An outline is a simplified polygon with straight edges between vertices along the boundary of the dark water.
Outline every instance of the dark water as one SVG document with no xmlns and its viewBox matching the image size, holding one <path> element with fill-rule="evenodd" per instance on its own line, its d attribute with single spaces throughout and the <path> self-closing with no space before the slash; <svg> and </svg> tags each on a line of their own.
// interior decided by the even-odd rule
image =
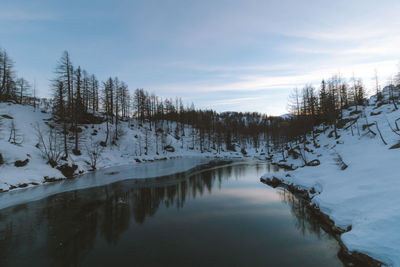
<svg viewBox="0 0 400 267">
<path fill-rule="evenodd" d="M 278 171 L 267 163 L 245 162 L 194 173 L 189 173 L 148 180 L 128 180 L 105 186 L 63 193 L 30 203 L 0 210 L 0 266 L 220 266 L 343 266 L 337 256 L 339 249 L 337 241 L 322 230 L 317 222 L 313 221 L 303 202 L 284 190 L 273 189 L 259 182 L 259 178 L 263 173 Z"/>
</svg>

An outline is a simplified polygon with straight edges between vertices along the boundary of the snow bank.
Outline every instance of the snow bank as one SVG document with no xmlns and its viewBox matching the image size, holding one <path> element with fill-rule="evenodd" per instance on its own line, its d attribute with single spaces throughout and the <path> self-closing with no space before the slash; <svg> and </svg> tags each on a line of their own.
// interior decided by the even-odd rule
<svg viewBox="0 0 400 267">
<path fill-rule="evenodd" d="M 0 128 L 0 151 L 4 160 L 4 164 L 0 165 L 0 190 L 8 190 L 14 186 L 33 183 L 39 183 L 43 182 L 45 176 L 52 177 L 63 177 L 61 173 L 46 163 L 39 149 L 35 147 L 38 141 L 34 128 L 37 125 L 43 129 L 46 128 L 45 121 L 50 118 L 49 114 L 40 112 L 40 110 L 34 111 L 33 107 L 7 103 L 0 103 L 0 116 L 2 125 Z M 8 141 L 10 133 L 11 122 L 14 122 L 16 131 L 16 138 L 17 144 L 13 144 Z M 25 167 L 14 167 L 15 160 L 22 160 L 30 159 L 28 163 Z"/>
<path fill-rule="evenodd" d="M 388 122 L 394 127 L 394 120 L 400 117 L 400 110 L 395 111 L 392 105 L 387 104 L 377 108 L 368 105 L 365 110 L 369 124 L 377 122 L 387 146 L 383 143 L 375 126 L 370 127 L 377 135 L 367 133 L 367 128 L 362 124 L 367 124 L 366 118 L 362 117 L 357 121 L 360 132 L 358 136 L 357 124 L 353 124 L 353 135 L 350 128 L 344 130 L 349 124 L 338 132 L 341 138 L 337 139 L 326 137 L 332 129 L 327 130 L 325 134 L 321 134 L 316 138 L 320 148 L 309 145 L 314 151 L 306 154 L 309 161 L 317 157 L 322 163 L 316 167 L 301 167 L 291 172 L 275 175 L 285 183 L 316 193 L 312 195 L 312 203 L 316 204 L 322 212 L 328 215 L 339 228 L 346 229 L 351 225 L 351 231 L 342 234 L 342 240 L 349 250 L 361 252 L 389 265 L 400 266 L 400 180 L 399 163 L 400 149 L 388 149 L 393 145 L 397 144 L 400 139 L 389 127 Z M 342 157 L 343 162 L 349 166 L 343 171 L 338 163 L 338 154 Z M 361 116 L 348 111 L 344 113 L 345 118 Z M 299 164 L 298 160 L 294 161 L 289 159 L 286 164 Z M 275 160 L 281 159 L 277 153 Z M 269 178 L 267 173 L 264 178 Z"/>
<path fill-rule="evenodd" d="M 209 163 L 211 159 L 204 157 L 184 157 L 186 158 L 172 159 L 166 161 L 146 162 L 146 163 L 112 167 L 85 174 L 77 179 L 68 179 L 55 183 L 49 183 L 39 186 L 10 191 L 0 194 L 0 209 L 42 199 L 52 195 L 64 192 L 100 186 L 128 179 L 138 179 L 153 178 L 163 176 L 171 175 L 176 173 L 185 172 L 197 166 Z"/>
</svg>

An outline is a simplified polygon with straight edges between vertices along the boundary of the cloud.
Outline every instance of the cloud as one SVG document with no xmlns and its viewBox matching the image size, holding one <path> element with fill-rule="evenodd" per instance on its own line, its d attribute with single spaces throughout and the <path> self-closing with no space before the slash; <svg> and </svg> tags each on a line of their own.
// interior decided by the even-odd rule
<svg viewBox="0 0 400 267">
<path fill-rule="evenodd" d="M 386 60 L 355 64 L 341 64 L 333 62 L 324 66 L 320 65 L 311 66 L 303 65 L 296 66 L 297 71 L 287 70 L 296 73 L 292 75 L 276 75 L 260 74 L 256 75 L 252 74 L 236 75 L 236 81 L 225 80 L 221 82 L 210 79 L 196 82 L 192 82 L 165 84 L 159 84 L 155 86 L 163 91 L 172 92 L 179 95 L 211 94 L 221 92 L 241 92 L 245 97 L 234 98 L 228 96 L 225 100 L 213 102 L 217 105 L 221 104 L 225 105 L 237 103 L 243 101 L 255 100 L 257 97 L 246 97 L 244 95 L 260 91 L 264 93 L 269 90 L 285 90 L 303 86 L 310 83 L 318 87 L 322 78 L 327 79 L 334 74 L 339 73 L 344 78 L 350 80 L 354 73 L 357 78 L 362 78 L 367 86 L 372 87 L 373 83 L 371 79 L 374 74 L 374 70 L 377 69 L 381 78 L 381 82 L 385 83 L 388 77 L 392 75 L 397 70 L 398 60 Z M 341 66 L 340 68 L 335 66 Z"/>
<path fill-rule="evenodd" d="M 194 70 L 202 71 L 207 72 L 236 72 L 267 71 L 271 71 L 286 70 L 295 67 L 295 65 L 290 63 L 270 64 L 255 64 L 251 65 L 247 64 L 227 65 L 210 65 L 190 62 L 184 61 L 172 61 L 174 62 L 169 62 L 164 65 L 171 67 L 184 68 L 188 68 Z"/>
<path fill-rule="evenodd" d="M 243 97 L 241 98 L 230 98 L 221 100 L 213 101 L 212 104 L 217 105 L 234 105 L 239 104 L 245 102 L 252 102 L 256 101 L 260 99 L 259 97 Z"/>
</svg>

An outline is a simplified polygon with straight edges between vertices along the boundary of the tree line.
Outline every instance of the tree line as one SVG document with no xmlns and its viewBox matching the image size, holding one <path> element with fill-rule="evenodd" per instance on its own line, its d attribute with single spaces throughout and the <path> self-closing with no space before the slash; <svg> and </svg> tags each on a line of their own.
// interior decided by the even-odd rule
<svg viewBox="0 0 400 267">
<path fill-rule="evenodd" d="M 18 77 L 15 70 L 14 65 L 14 61 L 11 59 L 6 50 L 0 50 L 0 102 L 9 101 L 13 101 L 20 104 L 27 103 L 31 103 L 35 104 L 31 96 L 33 93 L 33 97 L 36 97 L 36 89 L 34 85 L 33 89 L 31 85 L 24 77 Z"/>
<path fill-rule="evenodd" d="M 121 133 L 119 127 L 120 121 L 126 121 L 132 118 L 136 119 L 140 125 L 148 125 L 148 128 L 144 127 L 146 132 L 146 138 L 144 147 L 147 153 L 148 144 L 147 136 L 148 132 L 153 131 L 157 142 L 163 143 L 162 147 L 166 147 L 165 138 L 167 134 L 173 134 L 175 138 L 183 140 L 183 136 L 191 136 L 192 141 L 189 150 L 198 147 L 201 152 L 209 151 L 213 149 L 219 151 L 224 149 L 235 150 L 238 145 L 244 153 L 246 146 L 253 145 L 258 148 L 260 144 L 261 136 L 265 133 L 267 116 L 259 113 L 218 113 L 212 110 L 206 110 L 196 109 L 194 104 L 184 106 L 181 98 L 162 98 L 143 89 L 136 89 L 131 96 L 127 85 L 117 77 L 108 79 L 100 83 L 94 74 L 89 74 L 79 66 L 75 68 L 68 53 L 66 50 L 57 63 L 53 85 L 53 112 L 63 126 L 64 157 L 68 157 L 68 131 L 74 131 L 74 147 L 72 151 L 75 155 L 80 155 L 79 138 L 79 124 L 106 122 L 106 138 L 100 145 L 105 146 L 115 144 Z M 184 126 L 191 126 L 190 131 Z"/>
<path fill-rule="evenodd" d="M 302 90 L 294 89 L 288 104 L 291 116 L 270 116 L 255 112 L 227 112 L 219 113 L 210 109 L 197 109 L 194 104 L 185 105 L 181 98 L 163 98 L 139 88 L 131 92 L 127 84 L 116 77 L 110 77 L 101 82 L 95 75 L 72 63 L 69 53 L 65 50 L 57 63 L 52 83 L 53 95 L 53 113 L 60 126 L 63 137 L 63 157 L 67 158 L 69 154 L 69 142 L 73 141 L 72 153 L 80 155 L 80 125 L 92 123 L 106 123 L 106 135 L 100 146 L 115 145 L 123 132 L 120 128 L 121 121 L 128 121 L 135 119 L 139 127 L 143 127 L 146 134 L 145 140 L 137 140 L 144 143 L 144 153 L 147 153 L 149 145 L 148 135 L 152 132 L 156 139 L 157 154 L 159 141 L 162 145 L 162 149 L 166 149 L 166 135 L 171 134 L 178 140 L 182 140 L 182 149 L 184 136 L 190 136 L 191 143 L 188 149 L 198 149 L 202 152 L 214 150 L 220 152 L 224 150 L 239 151 L 246 155 L 248 148 L 262 149 L 265 154 L 269 154 L 272 149 L 283 149 L 291 142 L 298 143 L 304 141 L 309 133 L 315 141 L 316 125 L 323 125 L 324 131 L 332 127 L 331 136 L 338 137 L 337 129 L 341 127 L 340 121 L 343 117 L 343 111 L 352 106 L 359 112 L 360 107 L 366 104 L 366 96 L 365 87 L 360 79 L 353 78 L 348 82 L 339 75 L 334 75 L 326 80 L 322 80 L 318 88 L 306 84 Z M 0 101 L 15 101 L 22 104 L 24 99 L 29 99 L 28 90 L 32 87 L 25 79 L 16 77 L 13 64 L 6 51 L 0 51 Z M 376 94 L 379 101 L 384 100 L 376 76 Z M 390 99 L 396 108 L 395 94 L 391 93 Z M 399 85 L 391 83 L 392 93 Z"/>
</svg>

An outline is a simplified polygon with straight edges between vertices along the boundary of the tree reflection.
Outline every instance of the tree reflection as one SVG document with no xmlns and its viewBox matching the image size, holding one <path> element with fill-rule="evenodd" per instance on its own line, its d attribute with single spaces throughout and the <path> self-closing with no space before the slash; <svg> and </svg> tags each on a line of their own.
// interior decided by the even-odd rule
<svg viewBox="0 0 400 267">
<path fill-rule="evenodd" d="M 319 237 L 327 233 L 324 229 L 324 225 L 322 225 L 320 220 L 315 216 L 315 214 L 307 201 L 301 198 L 296 196 L 284 189 L 278 191 L 282 201 L 289 205 L 291 212 L 294 216 L 292 217 L 296 220 L 295 224 L 297 229 L 299 229 L 302 234 L 305 235 L 309 233 L 315 233 Z"/>
<path fill-rule="evenodd" d="M 233 179 L 238 179 L 245 174 L 248 165 L 236 165 L 204 171 L 180 174 L 153 179 L 133 180 L 128 180 L 100 187 L 58 194 L 17 208 L 9 208 L 0 212 L 0 265 L 17 265 L 21 262 L 20 253 L 28 255 L 26 251 L 30 252 L 35 259 L 43 259 L 43 265 L 60 266 L 74 266 L 79 265 L 96 244 L 96 240 L 100 234 L 109 245 L 116 245 L 124 232 L 128 230 L 132 223 L 143 224 L 148 217 L 154 216 L 161 207 L 179 209 L 184 207 L 186 200 L 207 194 L 220 187 L 224 180 Z M 302 211 L 293 204 L 293 210 L 299 215 Z M 284 201 L 291 201 L 289 194 Z M 264 172 L 267 165 L 264 164 Z"/>
<path fill-rule="evenodd" d="M 45 243 L 45 249 L 50 257 L 52 266 L 77 266 L 80 261 L 87 255 L 94 245 L 97 233 L 97 227 L 99 219 L 99 207 L 103 204 L 96 199 L 92 200 L 86 199 L 76 192 L 69 192 L 64 194 L 54 196 L 47 199 L 45 208 L 42 211 L 42 216 L 47 219 L 47 239 Z"/>
</svg>

